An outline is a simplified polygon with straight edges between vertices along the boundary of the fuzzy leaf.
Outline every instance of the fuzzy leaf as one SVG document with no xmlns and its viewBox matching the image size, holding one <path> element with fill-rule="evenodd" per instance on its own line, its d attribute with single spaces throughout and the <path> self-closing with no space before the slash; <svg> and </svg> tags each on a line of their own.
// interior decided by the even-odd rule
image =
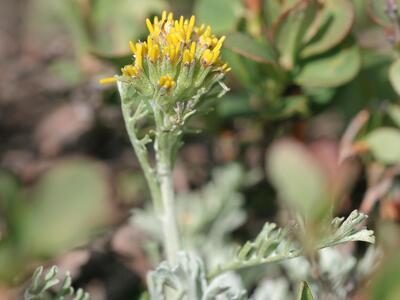
<svg viewBox="0 0 400 300">
<path fill-rule="evenodd" d="M 355 210 L 349 215 L 346 219 L 342 217 L 340 218 L 338 217 L 332 220 L 331 227 L 326 234 L 326 237 L 323 238 L 320 243 L 320 248 L 324 247 L 331 246 L 351 241 L 361 241 L 371 243 L 375 243 L 375 238 L 373 230 L 367 230 L 365 226 L 361 226 L 365 221 L 368 217 L 368 216 Z"/>
<path fill-rule="evenodd" d="M 172 267 L 166 262 L 161 263 L 156 269 L 148 275 L 148 282 L 150 299 L 155 300 L 210 300 L 214 299 L 229 300 L 246 300 L 246 292 L 240 288 L 240 282 L 232 283 L 232 279 L 226 278 L 225 276 L 216 278 L 209 284 L 206 279 L 205 268 L 204 264 L 200 258 L 183 252 L 179 252 L 177 258 L 178 264 Z"/>
<path fill-rule="evenodd" d="M 65 297 L 74 296 L 73 300 L 89 300 L 89 294 L 80 289 L 74 294 L 74 290 L 72 286 L 71 287 L 72 281 L 71 277 L 68 272 L 64 278 L 64 279 L 59 286 L 60 280 L 57 278 L 58 272 L 57 266 L 53 266 L 43 277 L 43 267 L 38 267 L 34 272 L 31 280 L 31 284 L 25 292 L 24 297 L 25 300 L 61 300 L 68 299 Z"/>
<path fill-rule="evenodd" d="M 292 236 L 287 234 L 289 228 L 278 228 L 274 223 L 266 223 L 263 229 L 259 234 L 254 241 L 249 241 L 239 248 L 231 262 L 220 265 L 210 272 L 209 277 L 213 277 L 230 270 L 236 270 L 284 260 L 300 256 L 307 252 L 304 247 L 292 237 L 299 234 L 304 235 L 304 232 L 296 232 L 301 226 L 292 225 Z M 331 223 L 323 232 L 315 245 L 315 250 L 319 250 L 324 248 L 351 241 L 361 241 L 371 243 L 375 243 L 374 232 L 359 226 L 366 220 L 367 216 L 357 211 L 353 211 L 348 218 L 334 218 Z"/>
</svg>

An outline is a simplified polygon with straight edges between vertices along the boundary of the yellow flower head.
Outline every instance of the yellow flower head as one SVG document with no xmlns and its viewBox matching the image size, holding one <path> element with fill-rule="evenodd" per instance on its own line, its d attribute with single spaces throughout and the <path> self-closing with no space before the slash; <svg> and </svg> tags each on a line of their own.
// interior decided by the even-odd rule
<svg viewBox="0 0 400 300">
<path fill-rule="evenodd" d="M 133 63 L 122 68 L 122 75 L 114 77 L 120 81 L 130 83 L 139 91 L 147 91 L 148 95 L 152 91 L 163 88 L 169 91 L 176 89 L 176 94 L 188 94 L 189 90 L 193 93 L 193 88 L 198 88 L 207 83 L 214 83 L 220 81 L 225 73 L 230 71 L 229 66 L 221 60 L 221 50 L 225 40 L 225 36 L 218 38 L 213 34 L 210 26 L 201 25 L 196 27 L 195 16 L 187 20 L 182 16 L 175 21 L 173 13 L 168 13 L 164 11 L 161 17 L 154 17 L 153 21 L 147 18 L 146 23 L 149 33 L 147 39 L 142 42 L 129 42 L 129 47 L 133 57 Z M 105 78 L 101 83 L 112 83 L 113 79 Z"/>
</svg>

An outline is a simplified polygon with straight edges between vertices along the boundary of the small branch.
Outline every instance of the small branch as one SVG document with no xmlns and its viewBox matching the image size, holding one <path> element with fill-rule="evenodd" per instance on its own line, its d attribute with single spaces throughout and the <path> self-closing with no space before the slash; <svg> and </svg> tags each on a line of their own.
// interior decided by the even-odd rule
<svg viewBox="0 0 400 300">
<path fill-rule="evenodd" d="M 224 265 L 220 265 L 218 266 L 208 274 L 208 278 L 210 279 L 214 278 L 222 273 L 229 271 L 234 271 L 238 270 L 257 266 L 270 263 L 277 262 L 284 260 L 298 257 L 302 255 L 302 251 L 297 251 L 289 254 L 285 254 L 272 256 L 265 259 L 257 259 L 249 260 L 244 262 L 239 260 L 228 263 Z"/>
<path fill-rule="evenodd" d="M 342 139 L 340 143 L 339 163 L 341 163 L 347 159 L 355 154 L 355 149 L 353 143 L 357 135 L 368 120 L 370 115 L 367 110 L 363 110 L 357 114 L 355 118 L 354 118 L 345 132 Z"/>
</svg>

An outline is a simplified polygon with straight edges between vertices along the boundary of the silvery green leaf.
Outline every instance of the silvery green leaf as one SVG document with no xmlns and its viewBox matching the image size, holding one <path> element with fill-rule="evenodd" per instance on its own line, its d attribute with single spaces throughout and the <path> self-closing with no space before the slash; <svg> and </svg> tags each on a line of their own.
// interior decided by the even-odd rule
<svg viewBox="0 0 400 300">
<path fill-rule="evenodd" d="M 56 266 L 53 266 L 43 277 L 43 266 L 36 269 L 32 277 L 32 282 L 30 286 L 26 290 L 24 294 L 24 300 L 45 300 L 49 299 L 60 300 L 68 299 L 72 296 L 74 300 L 89 300 L 90 297 L 89 294 L 80 289 L 75 293 L 73 287 L 71 286 L 72 282 L 71 276 L 68 272 L 60 284 L 60 279 L 57 278 L 58 274 L 58 270 Z"/>
<path fill-rule="evenodd" d="M 238 191 L 245 180 L 246 175 L 241 167 L 237 164 L 231 164 L 213 170 L 212 176 L 212 180 L 200 189 L 189 193 L 181 194 L 177 195 L 177 213 L 181 226 L 181 233 L 188 249 L 197 253 L 203 257 L 208 266 L 212 266 L 225 261 L 229 253 L 234 253 L 235 245 L 228 240 L 229 234 L 243 224 L 246 218 L 246 214 L 243 208 L 243 197 Z M 152 207 L 149 205 L 142 209 L 136 209 L 133 214 L 131 221 L 135 226 L 144 230 L 156 243 L 161 243 L 162 237 L 160 223 L 153 211 Z"/>
<path fill-rule="evenodd" d="M 303 255 L 305 251 L 300 243 L 287 234 L 288 229 L 284 228 L 278 228 L 275 224 L 267 222 L 254 241 L 249 241 L 240 247 L 231 261 L 218 266 L 210 272 L 209 277 L 213 277 L 230 270 L 236 270 L 284 260 L 297 257 Z M 374 244 L 375 240 L 374 232 L 360 225 L 367 219 L 366 215 L 355 210 L 350 215 L 348 218 L 334 218 L 331 223 L 315 246 L 315 250 L 319 250 L 328 247 L 351 241 L 362 241 Z M 293 226 L 293 233 L 296 234 L 296 231 L 302 226 Z"/>
<path fill-rule="evenodd" d="M 161 263 L 155 270 L 149 273 L 148 278 L 148 283 L 150 299 L 155 300 L 215 300 L 246 300 L 246 293 L 241 287 L 240 279 L 234 275 L 228 273 L 216 278 L 209 284 L 206 279 L 205 267 L 203 261 L 199 258 L 193 255 L 183 252 L 179 252 L 177 259 L 177 265 L 171 266 L 166 262 Z"/>
<path fill-rule="evenodd" d="M 321 242 L 321 247 L 326 247 L 331 246 L 342 243 L 352 241 L 362 241 L 370 243 L 375 243 L 375 238 L 373 230 L 367 230 L 365 226 L 360 226 L 368 217 L 368 216 L 356 210 L 355 209 L 346 219 L 342 218 L 336 218 L 332 220 L 330 231 L 328 235 Z"/>
<path fill-rule="evenodd" d="M 199 258 L 184 252 L 180 252 L 177 256 L 177 266 L 171 266 L 166 262 L 161 263 L 156 269 L 148 274 L 148 284 L 150 296 L 150 299 L 157 300 L 167 299 L 168 294 L 168 300 L 173 299 L 182 299 L 192 300 L 201 299 L 203 292 L 207 285 L 205 274 L 204 264 Z"/>
<path fill-rule="evenodd" d="M 290 292 L 289 284 L 287 280 L 283 278 L 276 279 L 267 279 L 261 282 L 255 291 L 250 300 L 262 300 L 266 299 L 271 300 L 279 300 L 294 299 Z"/>
<path fill-rule="evenodd" d="M 246 291 L 244 288 L 240 278 L 238 275 L 232 272 L 228 272 L 221 275 L 212 280 L 208 287 L 206 289 L 203 296 L 202 300 L 212 300 L 216 299 L 221 300 L 243 300 L 248 299 Z"/>
</svg>

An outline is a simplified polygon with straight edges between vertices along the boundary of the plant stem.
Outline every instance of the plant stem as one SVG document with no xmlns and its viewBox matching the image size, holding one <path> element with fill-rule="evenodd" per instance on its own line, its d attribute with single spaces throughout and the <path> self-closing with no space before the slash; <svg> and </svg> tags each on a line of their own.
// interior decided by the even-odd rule
<svg viewBox="0 0 400 300">
<path fill-rule="evenodd" d="M 164 247 L 168 261 L 173 267 L 176 263 L 176 256 L 181 247 L 176 213 L 174 188 L 172 174 L 174 151 L 176 143 L 178 143 L 178 139 L 176 133 L 172 131 L 169 126 L 168 119 L 161 113 L 161 109 L 157 109 L 157 103 L 152 104 L 154 113 L 157 132 L 154 147 L 156 153 L 157 171 L 158 179 L 160 186 L 160 194 L 162 206 L 161 214 L 159 217 L 162 223 L 163 239 Z"/>
<path fill-rule="evenodd" d="M 137 135 L 135 125 L 137 121 L 144 113 L 142 104 L 139 105 L 136 110 L 134 116 L 132 116 L 130 105 L 125 104 L 123 100 L 122 105 L 122 109 L 123 115 L 125 122 L 126 127 L 130 140 L 135 152 L 139 162 L 142 168 L 147 182 L 149 186 L 151 197 L 156 210 L 161 209 L 162 203 L 160 203 L 160 189 L 157 183 L 155 171 L 150 164 L 146 147 L 145 146 L 144 141 L 140 140 Z"/>
<path fill-rule="evenodd" d="M 130 140 L 143 171 L 149 187 L 155 211 L 161 222 L 164 248 L 169 263 L 174 266 L 176 262 L 176 256 L 181 247 L 176 214 L 175 201 L 175 196 L 173 188 L 172 170 L 176 146 L 179 142 L 178 133 L 173 131 L 169 127 L 168 119 L 164 115 L 156 100 L 149 102 L 153 112 L 156 128 L 156 136 L 154 142 L 154 148 L 156 156 L 156 165 L 154 168 L 150 163 L 149 154 L 146 145 L 152 141 L 147 135 L 140 140 L 138 133 L 137 122 L 141 119 L 147 116 L 149 112 L 148 107 L 144 102 L 140 102 L 133 113 L 132 103 L 129 98 L 127 91 L 123 89 L 122 85 L 119 85 L 120 92 L 122 99 L 122 110 L 127 130 Z"/>
<path fill-rule="evenodd" d="M 168 262 L 172 265 L 175 265 L 176 261 L 176 256 L 180 248 L 180 241 L 178 228 L 176 214 L 175 201 L 175 197 L 173 189 L 172 171 L 170 166 L 164 162 L 160 161 L 158 164 L 158 172 L 160 183 L 161 198 L 163 207 L 163 211 L 161 216 L 163 235 L 164 246 Z"/>
</svg>

